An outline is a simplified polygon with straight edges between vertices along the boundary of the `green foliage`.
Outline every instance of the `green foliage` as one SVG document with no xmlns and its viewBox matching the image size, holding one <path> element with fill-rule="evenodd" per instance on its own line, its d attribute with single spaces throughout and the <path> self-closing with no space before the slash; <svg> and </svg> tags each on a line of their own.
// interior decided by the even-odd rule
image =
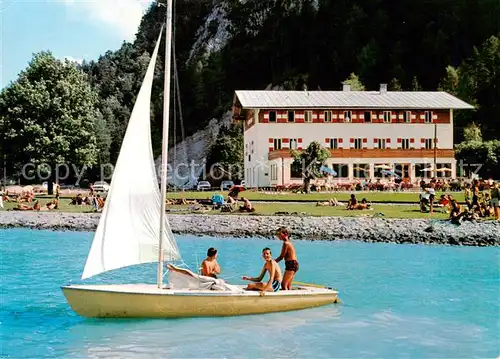
<svg viewBox="0 0 500 359">
<path fill-rule="evenodd" d="M 412 80 L 412 82 L 411 87 L 412 91 L 422 91 L 422 89 L 421 85 L 420 85 L 417 77 L 415 75 Z"/>
<path fill-rule="evenodd" d="M 18 79 L 0 93 L 0 113 L 2 113 L 2 125 L 5 130 L 4 146 L 8 149 L 9 163 L 12 169 L 26 163 L 40 164 L 45 163 L 51 166 L 62 163 L 91 166 L 97 163 L 98 151 L 107 151 L 106 141 L 101 141 L 98 146 L 96 139 L 96 125 L 99 121 L 100 115 L 96 108 L 98 99 L 88 82 L 84 73 L 77 69 L 74 64 L 68 61 L 63 62 L 54 58 L 50 52 L 42 52 L 35 55 L 26 70 L 21 73 Z"/>
<path fill-rule="evenodd" d="M 465 172 L 469 175 L 477 170 L 478 174 L 484 178 L 500 178 L 500 140 L 483 141 L 480 129 L 477 125 L 472 124 L 465 129 L 464 130 L 464 136 L 465 140 L 456 146 L 456 157 L 460 165 L 464 168 Z"/>
<path fill-rule="evenodd" d="M 345 85 L 350 85 L 352 91 L 364 91 L 365 89 L 365 87 L 359 79 L 357 75 L 353 73 L 351 73 L 349 77 L 345 80 L 342 83 Z"/>
<path fill-rule="evenodd" d="M 388 88 L 389 91 L 402 91 L 402 87 L 400 83 L 397 78 L 393 78 L 389 83 Z"/>
<path fill-rule="evenodd" d="M 482 136 L 480 128 L 474 123 L 471 124 L 464 129 L 464 141 L 467 142 L 482 142 Z"/>
<path fill-rule="evenodd" d="M 304 190 L 309 194 L 310 183 L 313 179 L 321 176 L 320 169 L 321 167 L 329 157 L 329 151 L 321 146 L 319 142 L 313 141 L 304 151 L 291 150 L 291 154 L 294 159 L 292 166 L 297 169 L 300 168 L 304 182 Z"/>
<path fill-rule="evenodd" d="M 242 124 L 232 124 L 229 126 L 224 126 L 221 128 L 215 143 L 210 150 L 207 159 L 207 167 L 209 168 L 214 165 L 216 165 L 224 171 L 229 174 L 232 179 L 239 179 L 243 178 L 244 144 Z"/>
</svg>

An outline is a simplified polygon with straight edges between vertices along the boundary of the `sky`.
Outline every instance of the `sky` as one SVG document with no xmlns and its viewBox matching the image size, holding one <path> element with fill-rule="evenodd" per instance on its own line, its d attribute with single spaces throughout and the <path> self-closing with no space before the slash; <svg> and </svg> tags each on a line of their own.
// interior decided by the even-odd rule
<svg viewBox="0 0 500 359">
<path fill-rule="evenodd" d="M 26 68 L 34 53 L 46 50 L 50 50 L 56 58 L 78 61 L 96 59 L 108 50 L 115 50 L 119 48 L 123 41 L 133 41 L 139 25 L 142 15 L 153 0 L 0 0 L 0 89 L 4 87 L 17 78 L 19 72 Z"/>
</svg>

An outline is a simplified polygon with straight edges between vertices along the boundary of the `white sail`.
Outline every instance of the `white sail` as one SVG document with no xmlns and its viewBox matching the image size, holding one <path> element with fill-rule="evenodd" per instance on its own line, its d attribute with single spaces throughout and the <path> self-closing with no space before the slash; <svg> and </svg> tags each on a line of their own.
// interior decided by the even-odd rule
<svg viewBox="0 0 500 359">
<path fill-rule="evenodd" d="M 162 29 L 133 109 L 123 141 L 112 179 L 111 185 L 100 220 L 83 273 L 82 280 L 106 271 L 138 264 L 158 261 L 161 203 L 160 194 L 153 157 L 151 140 L 150 119 L 151 92 L 153 81 L 155 65 L 163 29 Z M 165 217 L 162 246 L 165 260 L 180 260 L 180 255 L 167 219 Z"/>
</svg>

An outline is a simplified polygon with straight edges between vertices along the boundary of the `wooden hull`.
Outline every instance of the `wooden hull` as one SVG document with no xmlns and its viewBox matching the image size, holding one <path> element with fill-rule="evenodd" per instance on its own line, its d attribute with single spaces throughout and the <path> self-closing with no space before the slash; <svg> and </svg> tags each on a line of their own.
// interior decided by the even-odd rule
<svg viewBox="0 0 500 359">
<path fill-rule="evenodd" d="M 282 291 L 275 293 L 266 293 L 262 296 L 257 292 L 248 292 L 203 291 L 183 290 L 159 289 L 154 285 L 139 284 L 141 285 L 73 285 L 61 287 L 69 304 L 76 313 L 85 317 L 138 318 L 168 318 L 191 317 L 224 316 L 231 316 L 290 311 L 326 305 L 338 302 L 337 291 L 325 288 L 303 286 L 291 291 Z"/>
</svg>

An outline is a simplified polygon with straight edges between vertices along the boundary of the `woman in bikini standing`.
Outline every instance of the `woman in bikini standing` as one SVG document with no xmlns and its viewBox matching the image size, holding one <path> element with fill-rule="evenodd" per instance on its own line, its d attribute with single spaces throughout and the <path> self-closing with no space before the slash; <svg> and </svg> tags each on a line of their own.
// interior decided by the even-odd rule
<svg viewBox="0 0 500 359">
<path fill-rule="evenodd" d="M 282 282 L 282 290 L 291 290 L 292 281 L 293 281 L 295 274 L 299 269 L 299 265 L 295 249 L 289 238 L 290 236 L 289 231 L 284 227 L 282 227 L 277 230 L 277 235 L 279 239 L 283 241 L 283 244 L 280 256 L 276 258 L 275 262 L 280 262 L 283 258 L 285 261 L 285 271 Z"/>
</svg>

